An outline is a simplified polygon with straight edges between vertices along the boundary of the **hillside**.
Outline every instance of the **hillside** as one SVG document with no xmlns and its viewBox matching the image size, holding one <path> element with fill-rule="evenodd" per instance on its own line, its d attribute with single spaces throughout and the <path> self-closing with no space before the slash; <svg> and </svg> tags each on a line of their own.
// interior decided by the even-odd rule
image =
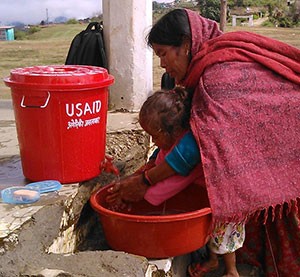
<svg viewBox="0 0 300 277">
<path fill-rule="evenodd" d="M 28 40 L 0 41 L 0 75 L 1 79 L 9 75 L 11 69 L 19 67 L 24 67 L 38 65 L 60 64 L 64 64 L 71 42 L 75 35 L 86 28 L 86 25 L 76 24 L 63 24 L 61 25 L 52 25 L 42 28 L 41 31 L 32 34 Z M 0 98 L 10 98 L 10 90 L 2 83 L 0 83 Z"/>
<path fill-rule="evenodd" d="M 86 28 L 86 25 L 76 24 L 64 24 L 60 25 L 52 25 L 44 28 L 30 36 L 30 40 L 0 41 L 0 75 L 1 79 L 9 75 L 11 69 L 19 67 L 24 67 L 36 65 L 64 64 L 71 42 L 75 35 Z M 235 27 L 227 26 L 226 31 L 245 30 L 254 32 L 280 40 L 300 48 L 300 28 L 271 28 L 255 26 L 256 27 Z M 158 59 L 154 56 L 154 88 L 157 89 L 160 83 L 160 76 L 164 70 L 159 67 Z M 0 82 L 0 98 L 10 98 L 10 89 L 2 82 Z"/>
</svg>

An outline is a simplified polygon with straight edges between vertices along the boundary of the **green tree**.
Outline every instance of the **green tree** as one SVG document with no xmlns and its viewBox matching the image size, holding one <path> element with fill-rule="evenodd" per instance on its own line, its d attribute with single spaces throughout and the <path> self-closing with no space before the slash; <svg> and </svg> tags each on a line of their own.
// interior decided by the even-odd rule
<svg viewBox="0 0 300 277">
<path fill-rule="evenodd" d="M 220 7 L 221 3 L 220 0 L 199 0 L 198 3 L 199 8 L 202 16 L 214 20 L 218 22 L 220 21 Z"/>
<path fill-rule="evenodd" d="M 67 24 L 78 24 L 78 20 L 74 18 L 69 19 L 66 23 Z"/>
<path fill-rule="evenodd" d="M 293 2 L 293 4 L 289 5 L 286 4 L 288 3 L 284 0 L 276 0 L 278 1 L 273 1 L 269 3 L 268 7 L 269 15 L 269 21 L 274 25 L 280 27 L 290 27 L 294 26 L 298 24 L 298 19 L 295 7 L 297 1 Z"/>
</svg>

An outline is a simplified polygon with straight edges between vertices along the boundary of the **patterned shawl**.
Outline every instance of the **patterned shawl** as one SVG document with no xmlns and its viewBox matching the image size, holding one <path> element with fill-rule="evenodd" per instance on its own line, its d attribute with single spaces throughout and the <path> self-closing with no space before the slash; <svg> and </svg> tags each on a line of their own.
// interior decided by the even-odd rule
<svg viewBox="0 0 300 277">
<path fill-rule="evenodd" d="M 246 220 L 250 215 L 257 214 L 261 211 L 281 207 L 283 203 L 288 203 L 290 207 L 297 207 L 296 203 L 300 196 L 300 50 L 281 42 L 249 32 L 234 32 L 222 34 L 210 20 L 205 19 L 194 12 L 186 10 L 189 18 L 192 34 L 192 60 L 189 66 L 186 77 L 181 83 L 186 87 L 194 89 L 193 105 L 191 119 L 191 126 L 200 149 L 205 179 L 213 215 L 214 222 L 238 222 Z"/>
</svg>

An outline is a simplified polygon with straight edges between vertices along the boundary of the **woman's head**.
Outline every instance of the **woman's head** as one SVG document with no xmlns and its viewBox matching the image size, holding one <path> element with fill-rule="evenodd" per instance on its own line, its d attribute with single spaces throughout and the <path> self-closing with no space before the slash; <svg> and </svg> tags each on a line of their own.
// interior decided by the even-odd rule
<svg viewBox="0 0 300 277">
<path fill-rule="evenodd" d="M 177 84 L 186 78 L 188 74 L 188 70 L 191 59 L 199 52 L 203 44 L 207 41 L 222 34 L 218 27 L 218 23 L 212 20 L 200 16 L 199 13 L 188 9 L 176 9 L 171 11 L 159 19 L 153 26 L 148 35 L 147 40 L 148 45 L 153 48 L 154 51 L 160 59 L 160 64 L 175 80 Z"/>
<path fill-rule="evenodd" d="M 147 38 L 147 42 L 150 47 L 154 44 L 174 46 L 177 47 L 181 46 L 186 38 L 191 39 L 191 30 L 190 30 L 188 17 L 186 11 L 183 9 L 174 9 L 167 14 L 162 17 L 154 24 L 149 33 Z"/>
<path fill-rule="evenodd" d="M 173 145 L 177 138 L 181 135 L 183 131 L 189 128 L 189 123 L 191 104 L 191 97 L 187 91 L 182 88 L 176 87 L 175 89 L 170 91 L 162 90 L 156 92 L 145 101 L 140 110 L 139 119 L 140 124 L 145 131 L 151 135 L 154 143 L 159 147 L 163 149 L 168 149 Z"/>
<path fill-rule="evenodd" d="M 156 54 L 160 59 L 160 65 L 178 82 L 184 78 L 191 58 L 190 54 L 191 42 L 191 32 L 187 12 L 183 9 L 175 9 L 170 12 L 158 20 L 156 24 L 154 24 L 148 35 L 147 40 L 148 45 L 153 48 Z"/>
</svg>

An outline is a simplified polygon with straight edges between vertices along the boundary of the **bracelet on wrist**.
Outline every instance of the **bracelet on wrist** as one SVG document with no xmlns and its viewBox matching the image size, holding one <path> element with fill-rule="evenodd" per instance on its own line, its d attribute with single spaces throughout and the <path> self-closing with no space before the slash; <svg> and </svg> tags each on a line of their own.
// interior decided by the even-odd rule
<svg viewBox="0 0 300 277">
<path fill-rule="evenodd" d="M 149 178 L 148 173 L 146 170 L 142 172 L 142 175 L 143 183 L 147 185 L 147 186 L 151 186 L 152 184 L 151 180 Z"/>
</svg>

